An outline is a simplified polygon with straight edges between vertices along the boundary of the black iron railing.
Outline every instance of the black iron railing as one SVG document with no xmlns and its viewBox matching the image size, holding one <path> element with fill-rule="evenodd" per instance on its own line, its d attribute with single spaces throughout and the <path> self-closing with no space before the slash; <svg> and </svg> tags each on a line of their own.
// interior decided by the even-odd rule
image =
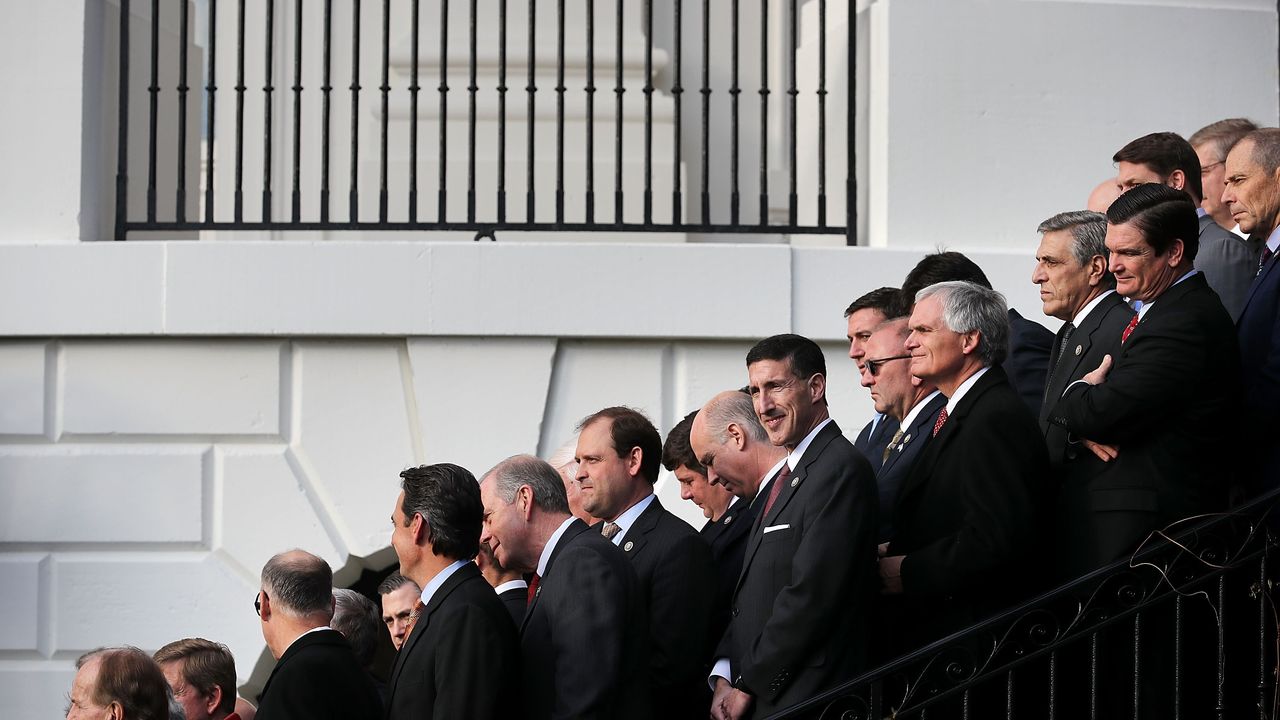
<svg viewBox="0 0 1280 720">
<path fill-rule="evenodd" d="M 690 14 L 681 0 L 542 0 L 555 8 L 555 28 L 539 22 L 538 1 L 383 0 L 380 4 L 358 0 L 207 0 L 195 19 L 186 0 L 151 0 L 145 55 L 149 60 L 145 103 L 130 93 L 130 58 L 140 58 L 130 0 L 121 0 L 116 239 L 138 231 L 249 230 L 463 230 L 490 237 L 498 230 L 793 234 L 835 234 L 856 245 L 853 115 L 856 16 L 852 0 L 829 0 L 848 16 L 844 28 L 828 21 L 828 0 L 705 0 Z M 845 87 L 829 87 L 828 53 L 834 49 L 847 65 Z M 371 59 L 372 23 L 380 23 L 378 87 L 360 61 Z M 146 157 L 130 147 L 130 125 L 145 111 Z M 844 138 L 848 155 L 833 163 L 827 154 L 833 134 Z M 527 33 L 524 61 L 508 52 L 522 22 Z M 697 127 L 690 127 L 685 95 L 697 82 Z M 434 203 L 419 172 L 425 162 L 436 166 Z M 423 156 L 423 126 L 434 127 L 434 157 Z M 643 54 L 643 71 L 623 72 L 628 52 Z M 466 104 L 466 121 L 449 121 L 451 101 Z M 198 18 L 208 29 L 201 49 L 190 30 Z M 437 88 L 420 85 L 422 69 L 438 71 Z M 145 200 L 130 197 L 145 165 Z M 449 48 L 466 44 L 466 74 Z M 595 103 L 598 92 L 613 92 L 612 111 Z M 548 89 L 554 93 L 554 116 L 539 108 Z M 672 41 L 655 52 L 655 24 Z M 492 118 L 477 119 L 480 102 L 496 105 Z M 612 187 L 602 187 L 597 169 L 612 168 Z M 843 100 L 841 111 L 828 117 L 829 95 Z M 177 27 L 175 38 L 161 37 L 162 19 Z M 290 164 L 286 187 L 272 165 Z M 477 148 L 494 151 L 479 172 Z M 702 66 L 686 75 L 686 51 Z M 568 88 L 567 67 L 585 84 Z M 203 88 L 191 87 L 192 71 L 203 73 Z M 436 92 L 434 116 L 421 93 Z M 523 129 L 522 158 L 510 152 Z M 334 115 L 347 102 L 351 112 L 345 123 Z M 686 38 L 685 27 L 697 24 L 701 37 Z M 407 116 L 393 122 L 399 103 L 407 104 Z M 458 188 L 461 162 L 467 165 L 465 188 Z M 654 140 L 670 123 L 670 143 Z M 392 61 L 407 40 L 407 61 Z M 523 70 L 525 88 L 508 87 Z M 748 161 L 758 165 L 755 179 L 745 175 Z M 663 102 L 664 120 L 654 122 L 657 102 Z M 188 129 L 199 113 L 200 139 Z M 377 145 L 376 169 L 364 158 Z M 635 141 L 642 135 L 642 159 L 635 158 Z M 654 175 L 668 167 L 672 177 L 664 182 Z M 288 87 L 277 87 L 278 75 L 288 73 Z M 234 67 L 234 86 L 220 84 Z M 193 66 L 187 48 L 202 50 Z M 466 127 L 462 143 L 449 132 Z M 596 83 L 612 70 L 611 86 Z M 465 38 L 451 35 L 465 21 Z M 786 183 L 785 198 L 771 184 Z M 510 182 L 524 172 L 522 189 Z M 218 111 L 233 102 L 234 115 Z"/>
<path fill-rule="evenodd" d="M 979 624 L 930 645 L 772 717 L 865 720 L 885 718 L 1231 718 L 1277 718 L 1275 570 L 1268 558 L 1277 545 L 1275 508 L 1280 491 L 1273 491 L 1237 511 L 1211 518 L 1185 532 L 1154 538 L 1135 557 L 1102 569 Z"/>
</svg>

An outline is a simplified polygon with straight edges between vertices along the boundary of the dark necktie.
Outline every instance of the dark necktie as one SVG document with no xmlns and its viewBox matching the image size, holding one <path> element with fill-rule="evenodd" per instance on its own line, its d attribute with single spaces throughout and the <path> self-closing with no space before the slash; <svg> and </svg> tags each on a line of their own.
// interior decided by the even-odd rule
<svg viewBox="0 0 1280 720">
<path fill-rule="evenodd" d="M 947 420 L 949 415 L 945 406 L 941 411 L 932 429 L 932 437 L 936 437 Z"/>
<path fill-rule="evenodd" d="M 1076 329 L 1072 322 L 1066 322 L 1060 330 L 1061 339 L 1057 351 L 1052 360 L 1047 378 L 1042 404 L 1048 404 L 1049 400 L 1049 396 L 1053 383 L 1071 337 Z"/>
<path fill-rule="evenodd" d="M 763 509 L 762 518 L 768 515 L 769 512 L 780 494 L 782 486 L 789 477 L 791 472 L 790 466 L 788 462 L 784 462 L 781 469 L 774 479 L 770 488 L 766 503 Z"/>
<path fill-rule="evenodd" d="M 1268 262 L 1275 254 L 1270 247 L 1264 245 L 1257 270 L 1255 276 L 1260 275 Z"/>
<path fill-rule="evenodd" d="M 1125 343 L 1139 323 L 1140 317 L 1139 313 L 1134 315 L 1134 316 L 1126 327 L 1122 334 L 1121 343 Z"/>
<path fill-rule="evenodd" d="M 527 593 L 527 599 L 526 603 L 527 605 L 531 604 L 536 595 L 540 580 L 540 576 L 535 571 L 529 583 Z"/>
</svg>

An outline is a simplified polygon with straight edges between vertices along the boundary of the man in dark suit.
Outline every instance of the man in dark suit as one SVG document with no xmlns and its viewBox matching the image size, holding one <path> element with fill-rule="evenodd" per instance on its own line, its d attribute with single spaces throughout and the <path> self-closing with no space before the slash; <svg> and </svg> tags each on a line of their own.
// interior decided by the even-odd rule
<svg viewBox="0 0 1280 720">
<path fill-rule="evenodd" d="M 689 525 L 665 510 L 652 490 L 660 468 L 661 440 L 657 430 L 641 413 L 626 407 L 607 407 L 581 420 L 576 456 L 583 509 L 604 521 L 592 526 L 623 551 L 632 564 L 640 581 L 638 589 L 648 610 L 651 641 L 649 682 L 655 717 L 703 719 L 706 711 L 704 644 L 715 595 L 715 573 L 709 546 Z"/>
<path fill-rule="evenodd" d="M 517 708 L 516 698 L 510 692 L 493 692 L 494 687 L 513 688 L 518 671 L 518 634 L 508 612 L 471 559 L 477 554 L 483 516 L 479 487 L 473 475 L 462 467 L 445 463 L 408 469 L 400 473 L 402 490 L 392 512 L 392 544 L 400 563 L 401 573 L 423 588 L 408 635 L 396 657 L 390 680 L 388 718 L 508 718 Z"/>
<path fill-rule="evenodd" d="M 1108 269 L 1108 252 L 1105 245 L 1106 217 L 1099 213 L 1076 211 L 1057 214 L 1039 225 L 1041 236 L 1031 281 L 1039 286 L 1044 313 L 1064 322 L 1055 339 L 1055 354 L 1039 419 L 1058 491 L 1055 509 L 1055 577 L 1065 582 L 1089 570 L 1071 562 L 1078 548 L 1093 542 L 1073 520 L 1089 510 L 1089 482 L 1100 469 L 1102 461 L 1063 428 L 1048 421 L 1049 414 L 1067 386 L 1098 366 L 1104 357 L 1119 350 L 1121 334 L 1135 313 L 1114 290 L 1115 279 Z"/>
<path fill-rule="evenodd" d="M 1194 204 L 1198 216 L 1197 229 L 1198 250 L 1194 257 L 1195 267 L 1201 270 L 1232 318 L 1238 317 L 1255 270 L 1258 256 L 1258 247 L 1217 224 L 1201 205 L 1204 193 L 1200 158 L 1189 142 L 1173 132 L 1157 132 L 1135 139 L 1115 153 L 1112 161 L 1117 163 L 1119 183 L 1122 193 L 1145 183 L 1159 183 L 1186 192 Z"/>
<path fill-rule="evenodd" d="M 479 549 L 476 558 L 476 564 L 485 580 L 491 586 L 511 615 L 517 628 L 522 624 L 528 601 L 528 584 L 522 573 L 507 569 L 498 563 L 487 543 L 479 543 Z"/>
<path fill-rule="evenodd" d="M 890 320 L 878 327 L 867 341 L 867 358 L 862 365 L 861 384 L 870 389 L 877 412 L 882 412 L 900 427 L 882 448 L 874 449 L 868 457 L 875 469 L 879 495 L 880 520 L 877 543 L 885 543 L 892 537 L 893 516 L 900 485 L 921 451 L 931 438 L 931 430 L 946 401 L 933 383 L 914 377 L 910 370 L 910 354 L 905 349 L 905 340 L 910 332 L 906 316 Z"/>
<path fill-rule="evenodd" d="M 529 720 L 581 718 L 604 720 L 644 720 L 652 717 L 649 702 L 648 665 L 649 638 L 646 614 L 635 571 L 622 552 L 571 514 L 562 479 L 553 467 L 538 458 L 521 455 L 505 460 L 483 476 L 481 491 L 485 520 L 481 541 L 489 544 L 500 563 L 511 570 L 533 573 L 530 603 L 521 628 L 522 672 L 519 716 Z"/>
<path fill-rule="evenodd" d="M 715 595 L 708 627 L 703 678 L 710 667 L 715 646 L 728 623 L 732 591 L 741 569 L 746 540 L 754 514 L 750 510 L 750 499 L 742 500 L 721 484 L 709 482 L 706 469 L 698 460 L 691 446 L 691 429 L 698 411 L 690 413 L 670 431 L 663 447 L 662 463 L 676 478 L 680 485 L 682 498 L 691 500 L 701 508 L 708 520 L 698 532 L 709 547 L 716 572 Z M 709 692 L 698 709 L 703 712 L 710 699 Z"/>
<path fill-rule="evenodd" d="M 903 314 L 900 289 L 891 287 L 882 287 L 858 297 L 844 312 L 847 323 L 847 337 L 850 344 L 849 356 L 855 363 L 855 370 L 861 372 L 866 354 L 866 344 L 874 330 L 888 319 Z M 880 463 L 875 458 L 898 430 L 897 421 L 877 411 L 875 415 L 860 432 L 854 442 L 854 447 L 872 462 L 873 467 L 878 467 Z"/>
<path fill-rule="evenodd" d="M 1274 488 L 1280 481 L 1280 441 L 1276 437 L 1274 415 L 1280 407 L 1280 262 L 1276 259 L 1280 252 L 1280 130 L 1264 129 L 1249 135 L 1231 150 L 1227 160 L 1225 201 L 1242 229 L 1264 242 L 1263 254 L 1237 324 L 1244 390 L 1245 410 L 1242 426 L 1249 430 L 1246 471 L 1254 480 L 1246 491 L 1255 493 Z"/>
<path fill-rule="evenodd" d="M 948 401 L 929 432 L 933 436 L 916 460 L 899 489 L 893 537 L 878 565 L 886 594 L 900 595 L 901 622 L 895 635 L 896 651 L 910 650 L 972 624 L 1036 588 L 1028 581 L 1032 559 L 1038 549 L 1046 486 L 1047 454 L 1034 417 L 1012 388 L 997 361 L 1005 354 L 1008 335 L 1007 308 L 1000 294 L 971 282 L 944 282 L 921 290 L 909 321 L 911 332 L 906 342 L 912 375 L 935 384 Z"/>
<path fill-rule="evenodd" d="M 817 344 L 797 335 L 777 335 L 758 342 L 747 355 L 749 388 L 755 411 L 771 443 L 790 451 L 761 485 L 756 503 L 762 503 L 748 541 L 743 568 L 735 588 L 731 620 L 719 647 L 713 675 L 715 690 L 711 711 L 715 718 L 763 717 L 852 678 L 867 666 L 875 582 L 873 566 L 877 525 L 877 496 L 874 474 L 865 457 L 855 450 L 828 415 L 825 360 Z M 708 467 L 718 467 L 718 455 Z"/>
<path fill-rule="evenodd" d="M 1088 482 L 1089 504 L 1087 512 L 1070 520 L 1092 543 L 1071 549 L 1077 567 L 1097 567 L 1129 554 L 1151 532 L 1178 519 L 1224 508 L 1228 484 L 1234 475 L 1235 451 L 1224 451 L 1236 425 L 1222 419 L 1237 417 L 1240 357 L 1232 321 L 1203 275 L 1192 266 L 1197 251 L 1195 206 L 1186 194 L 1155 183 L 1138 186 L 1120 197 L 1108 210 L 1107 246 L 1118 293 L 1142 301 L 1142 308 L 1121 333 L 1121 349 L 1066 389 L 1047 419 L 1090 444 L 1104 464 Z"/>
<path fill-rule="evenodd" d="M 994 363 L 1002 367 L 1010 383 L 1034 415 L 1040 409 L 1054 334 L 1042 326 L 1023 317 L 1010 307 L 1007 312 L 1009 329 L 1007 351 L 1003 357 L 996 358 Z M 917 293 L 923 288 L 940 282 L 967 281 L 991 290 L 992 285 L 979 266 L 961 253 L 949 251 L 927 255 L 911 270 L 903 283 L 902 298 L 907 314 L 915 304 Z"/>
<path fill-rule="evenodd" d="M 397 651 L 401 648 L 408 633 L 410 616 L 421 593 L 421 588 L 398 572 L 393 572 L 381 582 L 377 589 L 381 602 L 381 610 L 382 620 L 390 635 L 393 645 Z"/>
<path fill-rule="evenodd" d="M 260 590 L 255 601 L 264 639 L 276 662 L 262 692 L 256 716 L 259 720 L 376 719 L 383 715 L 382 703 L 374 684 L 357 660 L 348 642 L 339 632 L 328 627 L 334 612 L 331 569 L 323 559 L 301 550 L 291 550 L 272 557 L 262 569 Z"/>
</svg>

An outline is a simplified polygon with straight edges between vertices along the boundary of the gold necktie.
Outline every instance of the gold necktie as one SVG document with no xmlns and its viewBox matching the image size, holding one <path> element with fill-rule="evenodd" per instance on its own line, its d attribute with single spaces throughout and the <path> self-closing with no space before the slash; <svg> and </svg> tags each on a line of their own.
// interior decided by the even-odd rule
<svg viewBox="0 0 1280 720">
<path fill-rule="evenodd" d="M 887 461 L 887 458 L 904 435 L 904 430 L 900 427 L 883 451 L 882 456 L 882 464 Z"/>
</svg>

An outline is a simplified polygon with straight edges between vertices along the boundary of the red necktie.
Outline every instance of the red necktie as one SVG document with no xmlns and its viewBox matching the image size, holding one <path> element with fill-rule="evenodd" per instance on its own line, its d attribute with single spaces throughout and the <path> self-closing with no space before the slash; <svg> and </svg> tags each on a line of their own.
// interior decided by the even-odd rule
<svg viewBox="0 0 1280 720">
<path fill-rule="evenodd" d="M 1254 275 L 1260 275 L 1262 271 L 1270 260 L 1276 253 L 1272 251 L 1270 247 L 1264 245 L 1261 255 L 1257 271 Z"/>
<path fill-rule="evenodd" d="M 766 500 L 766 504 L 764 508 L 762 517 L 767 516 L 770 510 L 780 494 L 782 486 L 789 477 L 791 471 L 789 463 L 784 461 L 782 468 L 775 477 L 768 496 Z"/>
<path fill-rule="evenodd" d="M 536 573 L 534 573 L 529 584 L 527 594 L 527 605 L 531 604 L 536 595 L 538 586 L 539 586 L 540 576 Z"/>
<path fill-rule="evenodd" d="M 936 437 L 945 423 L 948 417 L 948 413 L 946 407 L 944 406 L 935 422 L 932 431 L 932 437 Z"/>
<path fill-rule="evenodd" d="M 1140 319 L 1140 315 L 1135 314 L 1123 332 L 1121 340 L 1122 344 L 1127 341 L 1127 340 L 1138 324 Z"/>
<path fill-rule="evenodd" d="M 419 618 L 425 607 L 420 598 L 416 602 L 410 614 L 408 623 L 406 629 L 405 638 L 407 639 L 411 634 Z"/>
</svg>

